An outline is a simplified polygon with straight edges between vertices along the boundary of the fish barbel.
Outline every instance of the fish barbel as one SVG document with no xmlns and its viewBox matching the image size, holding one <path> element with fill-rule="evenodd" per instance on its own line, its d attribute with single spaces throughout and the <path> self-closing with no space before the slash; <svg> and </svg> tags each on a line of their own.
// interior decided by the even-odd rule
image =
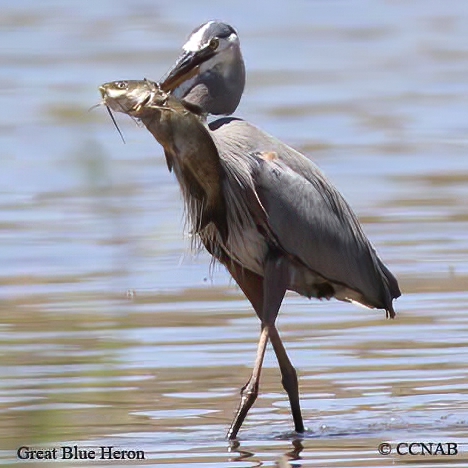
<svg viewBox="0 0 468 468">
<path fill-rule="evenodd" d="M 165 150 L 166 161 L 170 171 L 174 170 L 182 190 L 188 213 L 195 232 L 200 232 L 212 221 L 223 239 L 227 239 L 227 229 L 225 203 L 222 188 L 224 173 L 216 146 L 208 130 L 200 117 L 190 110 L 180 101 L 163 91 L 157 83 L 147 80 L 128 80 L 105 83 L 99 87 L 105 105 L 117 112 L 123 113 L 140 120 Z"/>
</svg>

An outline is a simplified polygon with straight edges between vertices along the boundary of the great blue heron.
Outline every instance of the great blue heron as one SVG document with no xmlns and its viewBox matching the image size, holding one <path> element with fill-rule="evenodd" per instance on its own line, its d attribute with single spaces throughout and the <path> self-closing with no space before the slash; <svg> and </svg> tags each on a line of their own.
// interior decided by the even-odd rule
<svg viewBox="0 0 468 468">
<path fill-rule="evenodd" d="M 281 370 L 283 386 L 289 397 L 295 429 L 299 434 L 305 431 L 300 408 L 297 374 L 285 350 L 274 322 L 287 289 L 305 296 L 355 302 L 371 308 L 384 309 L 388 317 L 395 317 L 392 301 L 401 295 L 397 281 L 382 262 L 361 228 L 357 218 L 343 197 L 313 162 L 282 142 L 243 120 L 224 117 L 209 124 L 210 133 L 224 168 L 223 193 L 226 203 L 227 239 L 215 236 L 216 242 L 204 242 L 206 247 L 229 271 L 249 300 L 261 322 L 261 332 L 252 375 L 242 390 L 240 404 L 227 435 L 229 439 L 234 439 L 257 396 L 263 359 L 268 339 L 272 344 Z M 193 31 L 183 48 L 183 52 L 161 83 L 162 90 L 169 91 L 204 114 L 231 114 L 237 107 L 244 89 L 245 71 L 237 33 L 231 26 L 211 20 Z M 177 155 L 172 155 L 171 164 L 177 165 Z M 182 187 L 184 193 L 188 193 L 187 187 Z"/>
<path fill-rule="evenodd" d="M 183 51 L 161 84 L 162 90 L 169 91 L 176 97 L 200 107 L 206 114 L 225 115 L 232 114 L 236 109 L 240 101 L 245 85 L 245 68 L 237 33 L 231 26 L 221 22 L 209 21 L 194 30 L 183 47 Z"/>
</svg>

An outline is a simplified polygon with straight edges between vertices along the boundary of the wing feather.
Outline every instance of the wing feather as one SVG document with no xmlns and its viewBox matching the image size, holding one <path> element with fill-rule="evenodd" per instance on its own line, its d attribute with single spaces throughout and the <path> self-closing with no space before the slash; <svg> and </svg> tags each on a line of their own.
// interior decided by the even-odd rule
<svg viewBox="0 0 468 468">
<path fill-rule="evenodd" d="M 245 121 L 232 118 L 223 118 L 209 125 L 223 164 L 247 167 L 252 179 L 248 185 L 254 190 L 265 211 L 268 225 L 266 231 L 272 233 L 272 241 L 279 244 L 282 249 L 312 270 L 329 280 L 346 286 L 361 293 L 370 306 L 386 309 L 393 316 L 392 299 L 400 295 L 397 281 L 380 259 L 363 231 L 358 219 L 342 196 L 314 163 L 300 153 Z"/>
</svg>

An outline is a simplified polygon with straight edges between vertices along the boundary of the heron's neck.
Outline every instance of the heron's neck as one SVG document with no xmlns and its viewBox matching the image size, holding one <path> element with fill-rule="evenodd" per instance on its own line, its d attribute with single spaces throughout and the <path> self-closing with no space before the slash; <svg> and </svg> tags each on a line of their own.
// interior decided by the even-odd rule
<svg viewBox="0 0 468 468">
<path fill-rule="evenodd" d="M 244 89 L 245 81 L 245 68 L 242 56 L 239 49 L 232 48 L 224 52 L 222 56 L 216 56 L 202 65 L 198 74 L 180 85 L 174 92 L 175 96 L 182 99 L 192 105 L 197 106 L 202 109 L 203 113 L 218 115 L 228 115 L 233 113 L 236 109 L 239 103 Z"/>
</svg>

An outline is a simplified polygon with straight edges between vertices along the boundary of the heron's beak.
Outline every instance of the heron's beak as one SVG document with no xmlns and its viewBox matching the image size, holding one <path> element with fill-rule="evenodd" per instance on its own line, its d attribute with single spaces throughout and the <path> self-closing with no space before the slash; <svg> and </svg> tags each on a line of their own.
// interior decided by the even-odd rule
<svg viewBox="0 0 468 468">
<path fill-rule="evenodd" d="M 215 51 L 208 47 L 205 47 L 197 51 L 186 51 L 179 57 L 174 65 L 165 76 L 160 84 L 161 89 L 166 92 L 172 91 L 185 81 L 193 77 L 197 73 L 199 65 L 200 65 L 214 56 Z"/>
</svg>

